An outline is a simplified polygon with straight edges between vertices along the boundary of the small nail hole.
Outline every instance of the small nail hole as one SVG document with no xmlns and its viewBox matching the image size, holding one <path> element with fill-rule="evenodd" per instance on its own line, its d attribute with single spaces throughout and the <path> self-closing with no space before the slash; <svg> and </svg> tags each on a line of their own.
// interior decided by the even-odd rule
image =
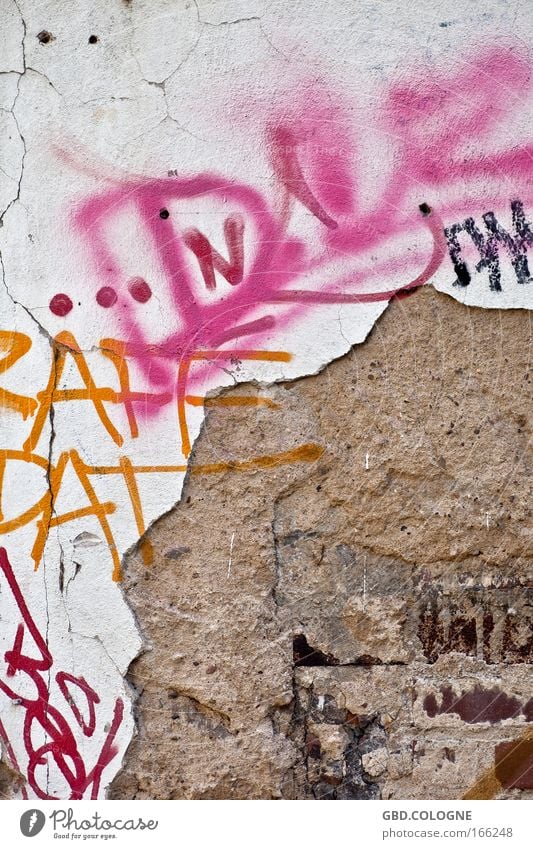
<svg viewBox="0 0 533 849">
<path fill-rule="evenodd" d="M 47 44 L 54 39 L 54 37 L 50 32 L 46 31 L 43 30 L 37 34 L 37 38 L 41 44 Z"/>
<path fill-rule="evenodd" d="M 419 210 L 423 213 L 421 214 L 427 215 L 431 213 L 431 207 L 426 203 L 421 203 L 419 206 Z"/>
<path fill-rule="evenodd" d="M 98 36 L 94 35 L 90 35 L 88 42 L 90 44 L 96 44 L 98 41 Z"/>
<path fill-rule="evenodd" d="M 160 210 L 159 213 L 160 218 L 165 220 L 169 218 L 170 213 L 169 212 L 166 208 L 164 208 Z"/>
</svg>

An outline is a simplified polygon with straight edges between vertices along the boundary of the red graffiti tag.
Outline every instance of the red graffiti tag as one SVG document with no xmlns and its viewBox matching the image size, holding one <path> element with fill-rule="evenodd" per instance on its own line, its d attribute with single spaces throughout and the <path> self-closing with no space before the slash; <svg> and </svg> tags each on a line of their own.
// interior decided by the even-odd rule
<svg viewBox="0 0 533 849">
<path fill-rule="evenodd" d="M 42 799 L 56 799 L 40 784 L 36 773 L 39 767 L 46 767 L 51 757 L 70 788 L 70 799 L 92 798 L 97 799 L 103 771 L 116 756 L 118 749 L 114 742 L 123 719 L 124 705 L 120 698 L 116 698 L 111 720 L 96 762 L 91 769 L 87 767 L 79 750 L 76 736 L 77 730 L 65 710 L 51 704 L 49 679 L 53 674 L 54 658 L 29 611 L 4 548 L 0 548 L 0 569 L 11 592 L 21 618 L 17 628 L 12 648 L 4 653 L 6 666 L 5 674 L 0 675 L 0 690 L 25 711 L 23 737 L 27 760 L 25 773 L 15 757 L 4 727 L 0 726 L 0 733 L 16 769 L 23 774 L 35 795 Z M 85 737 L 92 737 L 96 730 L 96 707 L 100 702 L 99 696 L 83 677 L 77 677 L 59 670 L 54 676 L 67 707 Z M 20 673 L 27 678 L 17 683 L 31 681 L 35 688 L 33 699 L 25 695 L 26 686 L 18 688 L 14 677 Z M 77 690 L 76 697 L 84 697 L 89 715 L 84 717 L 78 703 L 73 696 L 73 688 Z M 25 646 L 26 641 L 32 642 L 34 652 L 30 654 Z M 47 741 L 37 747 L 34 741 L 40 737 Z"/>
</svg>

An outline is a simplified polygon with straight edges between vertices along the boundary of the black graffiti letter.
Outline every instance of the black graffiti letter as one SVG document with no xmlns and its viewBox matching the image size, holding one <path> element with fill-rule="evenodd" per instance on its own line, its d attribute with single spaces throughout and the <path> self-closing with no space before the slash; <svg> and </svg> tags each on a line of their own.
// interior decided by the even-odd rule
<svg viewBox="0 0 533 849">
<path fill-rule="evenodd" d="M 522 201 L 516 200 L 511 202 L 513 233 L 510 233 L 501 226 L 493 212 L 487 212 L 482 217 L 487 233 L 486 237 L 476 225 L 474 219 L 469 217 L 460 224 L 455 224 L 445 230 L 449 253 L 457 276 L 454 286 L 468 286 L 472 278 L 470 272 L 462 257 L 458 234 L 462 231 L 468 233 L 480 255 L 480 261 L 475 265 L 477 272 L 488 269 L 490 290 L 501 291 L 501 273 L 499 251 L 501 247 L 505 248 L 513 266 L 518 284 L 531 283 L 527 254 L 527 247 L 533 244 L 533 232 L 525 217 Z"/>
<path fill-rule="evenodd" d="M 463 260 L 461 254 L 461 248 L 457 236 L 465 228 L 460 224 L 455 224 L 444 230 L 445 236 L 447 241 L 448 249 L 457 277 L 453 285 L 465 287 L 471 282 L 471 276 L 467 266 Z"/>
</svg>

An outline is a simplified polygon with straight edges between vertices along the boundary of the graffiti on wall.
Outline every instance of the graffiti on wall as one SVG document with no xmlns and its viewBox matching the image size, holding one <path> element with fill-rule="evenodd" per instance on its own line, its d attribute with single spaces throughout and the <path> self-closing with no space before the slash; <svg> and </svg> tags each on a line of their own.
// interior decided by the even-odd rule
<svg viewBox="0 0 533 849">
<path fill-rule="evenodd" d="M 391 298 L 405 298 L 429 282 L 465 302 L 491 307 L 532 305 L 528 249 L 533 245 L 531 171 L 532 143 L 500 138 L 516 97 L 527 97 L 530 66 L 509 51 L 491 51 L 469 62 L 462 70 L 390 85 L 384 94 L 374 130 L 380 140 L 378 184 L 370 193 L 361 164 L 365 142 L 340 98 L 318 86 L 278 114 L 275 104 L 262 118 L 262 155 L 267 171 L 267 189 L 236 173 L 170 170 L 162 176 L 121 174 L 101 179 L 72 152 L 54 143 L 51 154 L 66 183 L 74 177 L 75 190 L 61 200 L 70 274 L 38 277 L 46 298 L 41 308 L 34 309 L 35 290 L 23 281 L 14 296 L 7 284 L 19 255 L 9 248 L 10 216 L 6 214 L 2 240 L 5 315 L 12 318 L 0 328 L 2 442 L 0 446 L 0 601 L 3 609 L 0 625 L 0 733 L 7 758 L 21 777 L 21 796 L 45 798 L 97 798 L 115 776 L 134 731 L 125 672 L 142 643 L 119 589 L 124 554 L 139 541 L 146 568 L 152 567 L 153 553 L 145 533 L 150 524 L 179 499 L 191 452 L 207 407 L 273 405 L 260 395 L 212 396 L 213 389 L 254 378 L 269 382 L 309 373 L 363 340 Z M 193 466 L 194 475 L 318 460 L 324 447 L 305 443 L 281 453 Z M 33 227 L 38 227 L 43 208 L 35 208 Z"/>
</svg>

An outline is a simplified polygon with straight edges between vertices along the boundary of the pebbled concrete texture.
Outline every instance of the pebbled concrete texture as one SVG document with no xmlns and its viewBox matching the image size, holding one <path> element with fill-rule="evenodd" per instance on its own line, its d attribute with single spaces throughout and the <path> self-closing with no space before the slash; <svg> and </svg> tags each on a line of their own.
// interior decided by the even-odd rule
<svg viewBox="0 0 533 849">
<path fill-rule="evenodd" d="M 531 389 L 531 319 L 527 311 L 488 311 L 464 307 L 442 294 L 424 288 L 405 300 L 394 300 L 366 341 L 313 377 L 271 386 L 249 384 L 224 391 L 224 397 L 251 393 L 271 403 L 255 407 L 211 407 L 194 452 L 181 503 L 148 531 L 156 556 L 150 568 L 134 553 L 126 563 L 124 589 L 143 636 L 146 650 L 130 667 L 129 680 L 137 695 L 138 733 L 111 788 L 111 798 L 460 798 L 466 794 L 530 798 L 533 791 L 533 755 L 528 730 L 533 719 L 530 664 L 533 657 L 529 424 L 527 418 Z M 302 445 L 320 446 L 315 461 L 209 471 L 210 464 L 289 452 Z"/>
</svg>

